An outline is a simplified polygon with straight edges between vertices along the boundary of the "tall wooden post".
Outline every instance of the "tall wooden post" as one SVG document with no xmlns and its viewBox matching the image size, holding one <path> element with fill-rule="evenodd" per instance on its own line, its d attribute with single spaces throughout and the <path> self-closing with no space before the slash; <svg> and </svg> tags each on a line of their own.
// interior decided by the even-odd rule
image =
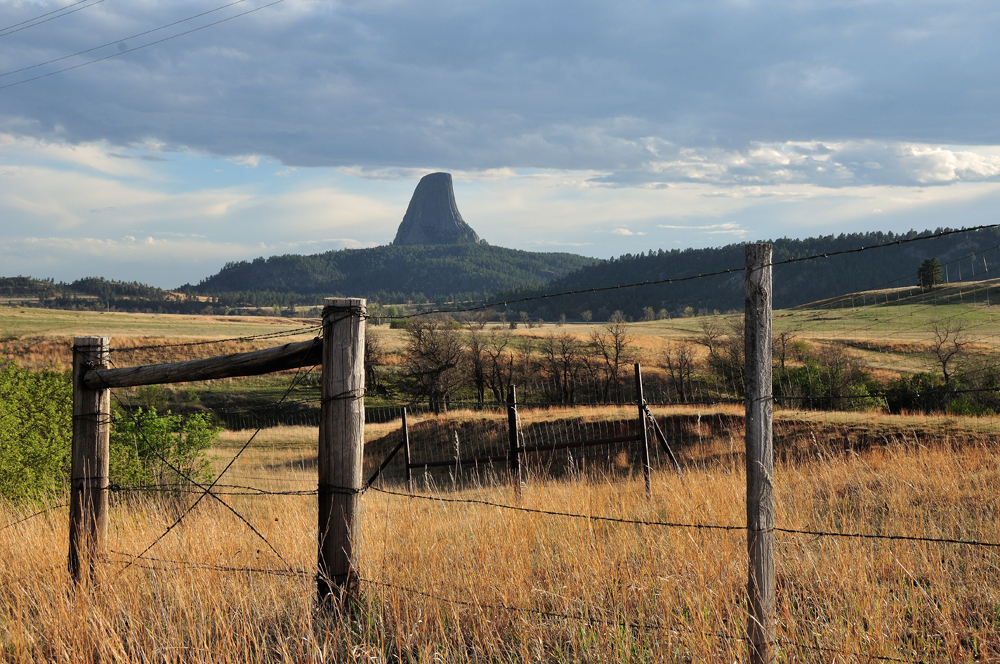
<svg viewBox="0 0 1000 664">
<path fill-rule="evenodd" d="M 636 395 L 638 406 L 638 420 L 641 433 L 641 448 L 643 468 L 647 497 L 651 497 L 651 466 L 648 439 L 648 430 L 646 425 L 645 410 L 645 404 L 641 374 L 640 362 L 634 364 L 636 387 Z"/>
<path fill-rule="evenodd" d="M 413 489 L 411 463 L 411 454 L 406 407 L 404 405 L 402 413 L 402 431 L 404 447 L 405 463 L 405 473 L 407 484 L 407 489 L 409 493 L 413 493 Z"/>
<path fill-rule="evenodd" d="M 748 646 L 751 662 L 755 664 L 770 664 L 774 658 L 775 600 L 772 417 L 772 244 L 746 244 L 745 299 L 745 358 L 746 426 L 747 536 L 749 558 L 748 575 Z"/>
<path fill-rule="evenodd" d="M 110 413 L 110 389 L 88 389 L 83 383 L 83 376 L 89 369 L 107 369 L 109 362 L 109 337 L 74 337 L 72 378 L 73 384 L 70 521 L 69 526 L 69 569 L 73 579 L 79 582 L 83 577 L 85 567 L 92 573 L 105 541 L 107 532 Z"/>
<path fill-rule="evenodd" d="M 364 425 L 364 357 L 366 300 L 362 298 L 326 298 L 323 314 L 322 395 L 318 463 L 319 543 L 317 589 L 321 603 L 332 597 L 338 601 L 353 594 L 356 581 L 352 565 L 352 545 L 359 492 L 362 486 L 362 460 Z"/>
<path fill-rule="evenodd" d="M 509 439 L 509 450 L 508 454 L 509 468 L 515 487 L 516 494 L 520 499 L 522 479 L 520 464 L 520 452 L 518 442 L 517 414 L 516 405 L 516 389 L 512 384 L 508 390 L 507 400 Z"/>
</svg>

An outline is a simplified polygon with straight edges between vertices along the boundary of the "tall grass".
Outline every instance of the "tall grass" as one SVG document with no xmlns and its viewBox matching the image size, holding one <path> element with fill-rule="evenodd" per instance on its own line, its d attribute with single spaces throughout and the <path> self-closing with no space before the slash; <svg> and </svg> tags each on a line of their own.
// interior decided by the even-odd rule
<svg viewBox="0 0 1000 664">
<path fill-rule="evenodd" d="M 743 661 L 745 532 L 641 525 L 551 516 L 480 505 L 441 502 L 424 498 L 472 498 L 535 509 L 648 521 L 738 525 L 745 523 L 743 462 L 720 436 L 687 453 L 685 480 L 665 471 L 654 474 L 654 500 L 647 500 L 641 478 L 599 477 L 555 481 L 533 478 L 519 503 L 508 485 L 445 493 L 424 486 L 418 499 L 371 491 L 362 498 L 355 552 L 362 583 L 359 603 L 349 614 L 317 611 L 315 603 L 316 496 L 225 497 L 280 552 L 284 562 L 219 504 L 207 499 L 142 560 L 125 569 L 133 554 L 147 547 L 182 511 L 191 496 L 115 499 L 107 554 L 91 583 L 76 589 L 66 575 L 66 510 L 56 510 L 0 532 L 0 642 L 8 661 L 318 662 L 475 661 Z M 911 661 L 990 661 L 1000 657 L 1000 572 L 996 548 L 778 534 L 778 634 L 781 661 L 868 661 L 874 655 Z M 905 444 L 795 458 L 775 465 L 777 525 L 789 528 L 949 537 L 1000 542 L 999 473 L 995 437 L 979 433 L 960 444 Z M 315 429 L 285 428 L 268 431 L 222 481 L 279 490 L 315 487 Z M 242 439 L 230 432 L 217 449 L 221 464 Z M 25 515 L 24 510 L 4 509 L 4 523 Z M 222 571 L 219 566 L 258 571 Z"/>
</svg>

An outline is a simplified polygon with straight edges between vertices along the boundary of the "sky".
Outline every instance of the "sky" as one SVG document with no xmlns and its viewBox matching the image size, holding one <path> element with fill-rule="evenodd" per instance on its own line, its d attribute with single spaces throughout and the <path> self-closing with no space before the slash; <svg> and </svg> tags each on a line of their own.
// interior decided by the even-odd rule
<svg viewBox="0 0 1000 664">
<path fill-rule="evenodd" d="M 536 251 L 564 251 L 605 258 L 625 253 L 872 230 L 895 231 L 996 223 L 1000 200 L 1000 4 L 984 1 L 604 1 L 366 0 L 0 0 L 0 276 L 23 275 L 69 281 L 89 275 L 173 287 L 205 278 L 230 261 L 390 243 L 419 177 L 439 170 L 453 173 L 458 206 L 467 222 L 490 244 Z"/>
</svg>

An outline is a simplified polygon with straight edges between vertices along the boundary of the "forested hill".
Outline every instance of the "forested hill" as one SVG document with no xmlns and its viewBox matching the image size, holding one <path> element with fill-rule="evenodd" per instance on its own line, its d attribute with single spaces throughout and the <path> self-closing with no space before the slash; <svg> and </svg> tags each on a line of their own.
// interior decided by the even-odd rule
<svg viewBox="0 0 1000 664">
<path fill-rule="evenodd" d="M 583 268 L 549 284 L 545 288 L 502 292 L 495 297 L 499 300 L 546 293 L 689 276 L 736 268 L 736 273 L 671 284 L 665 284 L 563 297 L 517 306 L 535 317 L 551 320 L 564 313 L 573 319 L 586 310 L 592 311 L 595 320 L 604 320 L 616 309 L 639 320 L 644 308 L 665 309 L 672 317 L 686 308 L 723 312 L 743 307 L 743 285 L 744 245 L 740 243 L 711 249 L 662 250 L 623 256 Z M 774 308 L 786 308 L 816 300 L 879 287 L 914 285 L 917 268 L 924 259 L 937 257 L 947 267 L 949 280 L 1000 276 L 1000 229 L 987 229 L 978 231 L 810 261 L 774 266 Z M 818 254 L 830 253 L 936 233 L 941 230 L 898 234 L 877 232 L 834 235 L 797 240 L 784 238 L 773 241 L 775 262 Z"/>
<path fill-rule="evenodd" d="M 567 253 L 538 253 L 480 244 L 459 245 L 393 245 L 362 249 L 347 249 L 312 255 L 285 255 L 227 264 L 219 273 L 203 280 L 195 286 L 187 285 L 180 290 L 205 294 L 258 292 L 293 293 L 305 296 L 341 295 L 377 298 L 385 302 L 396 302 L 414 299 L 446 300 L 478 298 L 502 290 L 537 288 L 582 267 L 596 263 L 595 259 Z"/>
</svg>

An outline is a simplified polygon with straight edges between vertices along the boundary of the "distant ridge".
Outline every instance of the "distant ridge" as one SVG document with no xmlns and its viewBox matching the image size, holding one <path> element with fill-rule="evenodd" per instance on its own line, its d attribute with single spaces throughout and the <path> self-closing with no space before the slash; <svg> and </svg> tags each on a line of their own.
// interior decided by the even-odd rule
<svg viewBox="0 0 1000 664">
<path fill-rule="evenodd" d="M 604 320 L 617 309 L 637 320 L 643 317 L 645 308 L 664 309 L 672 316 L 681 315 L 688 306 L 694 311 L 743 311 L 743 285 L 744 243 L 736 243 L 717 248 L 657 250 L 625 255 L 588 266 L 550 283 L 544 288 L 497 292 L 494 299 L 501 300 L 533 295 L 695 275 L 737 268 L 735 273 L 683 282 L 561 297 L 518 305 L 532 316 L 550 320 L 564 313 L 571 318 L 591 310 L 595 320 Z M 981 280 L 1000 275 L 1000 229 L 986 229 L 923 241 L 774 267 L 774 308 L 788 308 L 816 301 L 874 289 L 914 285 L 916 271 L 923 259 L 937 257 L 945 266 L 949 281 Z M 853 249 L 933 234 L 946 229 L 924 231 L 855 233 L 798 239 L 781 238 L 773 240 L 775 261 Z"/>
<path fill-rule="evenodd" d="M 530 252 L 478 243 L 445 245 L 393 245 L 362 249 L 346 249 L 311 255 L 286 255 L 229 263 L 218 273 L 203 280 L 196 285 L 185 285 L 181 290 L 195 293 L 252 292 L 294 293 L 314 299 L 327 295 L 359 296 L 395 302 L 426 299 L 442 300 L 482 298 L 498 290 L 540 287 L 579 268 L 596 263 L 596 259 L 573 254 Z"/>
</svg>

